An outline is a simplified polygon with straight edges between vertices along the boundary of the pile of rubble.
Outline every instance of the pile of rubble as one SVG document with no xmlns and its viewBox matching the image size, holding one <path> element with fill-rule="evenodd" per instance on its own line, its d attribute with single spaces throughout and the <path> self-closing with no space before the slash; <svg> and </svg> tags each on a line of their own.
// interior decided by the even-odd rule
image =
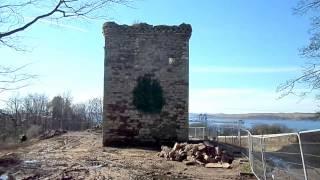
<svg viewBox="0 0 320 180">
<path fill-rule="evenodd" d="M 175 143 L 174 147 L 172 148 L 166 146 L 162 146 L 161 149 L 161 153 L 160 151 L 159 156 L 167 159 L 168 160 L 183 162 L 187 165 L 196 165 L 196 164 L 207 167 L 208 168 L 231 168 L 231 165 L 234 158 L 226 150 L 222 150 L 219 146 L 214 146 L 207 142 L 203 142 L 205 143 L 194 144 L 182 143 Z"/>
</svg>

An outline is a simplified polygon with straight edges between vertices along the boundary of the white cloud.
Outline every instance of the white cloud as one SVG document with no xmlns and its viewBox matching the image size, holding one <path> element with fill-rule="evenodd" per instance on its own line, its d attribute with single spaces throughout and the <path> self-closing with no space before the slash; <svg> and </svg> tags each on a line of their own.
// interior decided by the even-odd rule
<svg viewBox="0 0 320 180">
<path fill-rule="evenodd" d="M 277 99 L 279 95 L 274 91 L 271 90 L 269 91 L 261 89 L 247 88 L 209 88 L 205 89 L 190 89 L 189 98 L 190 96 L 189 104 L 190 112 L 200 113 L 204 112 L 205 113 L 255 113 L 278 112 L 312 112 L 316 111 L 318 107 L 316 103 L 312 97 L 308 97 L 301 101 L 300 102 L 298 97 L 290 96 L 284 98 L 279 100 Z"/>
<path fill-rule="evenodd" d="M 191 72 L 200 73 L 280 73 L 295 72 L 299 72 L 300 69 L 300 71 L 302 70 L 298 67 L 233 67 L 205 66 L 194 66 L 190 67 L 190 69 Z"/>
</svg>

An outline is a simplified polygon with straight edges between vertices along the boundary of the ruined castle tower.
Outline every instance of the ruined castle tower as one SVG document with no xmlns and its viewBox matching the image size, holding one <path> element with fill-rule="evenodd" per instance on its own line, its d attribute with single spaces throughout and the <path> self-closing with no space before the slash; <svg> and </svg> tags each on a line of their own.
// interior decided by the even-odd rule
<svg viewBox="0 0 320 180">
<path fill-rule="evenodd" d="M 106 22 L 103 27 L 105 39 L 104 105 L 103 126 L 103 142 L 104 146 L 113 145 L 138 144 L 147 145 L 147 143 L 158 143 L 162 141 L 186 141 L 188 138 L 188 97 L 189 79 L 188 75 L 189 53 L 189 41 L 192 30 L 190 25 L 186 24 L 182 24 L 178 26 L 166 26 L 164 25 L 154 26 L 143 23 L 130 26 L 126 25 L 119 25 L 113 22 Z"/>
</svg>

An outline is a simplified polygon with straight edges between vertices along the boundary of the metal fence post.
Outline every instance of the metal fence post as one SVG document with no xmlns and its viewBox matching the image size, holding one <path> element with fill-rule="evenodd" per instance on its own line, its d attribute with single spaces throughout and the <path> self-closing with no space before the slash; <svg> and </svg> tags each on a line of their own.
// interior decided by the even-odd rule
<svg viewBox="0 0 320 180">
<path fill-rule="evenodd" d="M 204 114 L 205 124 L 205 134 L 208 135 L 208 131 L 207 133 L 208 129 L 208 121 L 207 114 Z"/>
<path fill-rule="evenodd" d="M 240 125 L 240 120 L 238 120 L 238 139 L 239 143 L 238 141 L 240 148 L 241 146 L 241 138 Z"/>
<path fill-rule="evenodd" d="M 234 144 L 234 136 L 233 138 L 234 134 L 234 126 L 233 128 L 234 124 L 232 127 L 231 134 L 232 141 L 231 139 L 231 144 Z"/>
<path fill-rule="evenodd" d="M 218 143 L 219 141 L 219 137 L 221 134 L 221 128 L 219 126 L 217 129 L 217 133 Z M 221 142 L 223 142 L 223 139 L 221 139 Z"/>
<path fill-rule="evenodd" d="M 253 151 L 253 146 L 252 137 L 250 133 L 248 133 L 248 139 L 249 143 L 248 141 L 249 149 L 249 160 L 251 168 L 251 169 L 253 172 L 254 174 L 253 165 L 253 153 L 252 155 Z"/>
<path fill-rule="evenodd" d="M 304 155 L 302 147 L 301 136 L 300 138 L 300 133 L 301 132 L 297 133 L 299 144 L 301 156 L 302 163 L 303 167 L 305 180 L 308 180 L 308 178 L 305 164 Z"/>
<path fill-rule="evenodd" d="M 206 128 L 204 127 L 201 129 L 203 129 L 202 133 L 203 131 L 202 136 L 203 141 L 204 140 L 205 132 Z"/>
<path fill-rule="evenodd" d="M 249 161 L 251 165 L 251 167 L 253 167 L 252 156 L 252 150 L 253 150 L 252 146 L 253 142 L 252 144 L 252 138 L 250 133 L 248 133 L 248 140 L 249 152 L 248 157 L 249 155 Z"/>
<path fill-rule="evenodd" d="M 264 138 L 262 134 L 261 140 L 260 138 L 261 152 L 262 162 L 264 174 L 264 179 L 266 180 L 267 179 L 266 176 L 266 167 L 264 155 L 264 143 L 262 142 Z"/>
</svg>

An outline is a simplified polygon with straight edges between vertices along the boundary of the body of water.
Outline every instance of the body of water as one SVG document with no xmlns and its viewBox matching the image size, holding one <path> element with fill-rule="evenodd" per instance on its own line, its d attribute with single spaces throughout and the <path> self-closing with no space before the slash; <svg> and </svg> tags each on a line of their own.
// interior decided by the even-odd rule
<svg viewBox="0 0 320 180">
<path fill-rule="evenodd" d="M 283 125 L 295 131 L 310 130 L 316 129 L 320 129 L 320 120 L 295 120 L 289 119 L 291 120 L 285 119 L 278 119 L 280 120 L 274 119 L 245 119 L 241 120 L 243 121 L 242 125 L 243 127 L 248 129 L 254 126 L 255 125 L 261 124 L 265 124 L 272 125 L 272 124 Z M 208 124 L 210 125 L 214 125 L 221 126 L 229 124 L 232 125 L 232 122 L 237 122 L 237 120 L 235 119 L 220 119 L 208 118 Z M 193 123 L 192 119 L 190 122 Z"/>
<path fill-rule="evenodd" d="M 249 128 L 257 124 L 267 124 L 271 125 L 272 124 L 276 124 L 283 125 L 295 131 L 309 130 L 316 129 L 320 129 L 320 121 L 318 120 L 286 120 L 280 119 L 282 120 L 277 120 L 271 119 L 273 120 L 261 119 L 250 119 L 248 120 L 244 120 L 244 127 Z"/>
</svg>

